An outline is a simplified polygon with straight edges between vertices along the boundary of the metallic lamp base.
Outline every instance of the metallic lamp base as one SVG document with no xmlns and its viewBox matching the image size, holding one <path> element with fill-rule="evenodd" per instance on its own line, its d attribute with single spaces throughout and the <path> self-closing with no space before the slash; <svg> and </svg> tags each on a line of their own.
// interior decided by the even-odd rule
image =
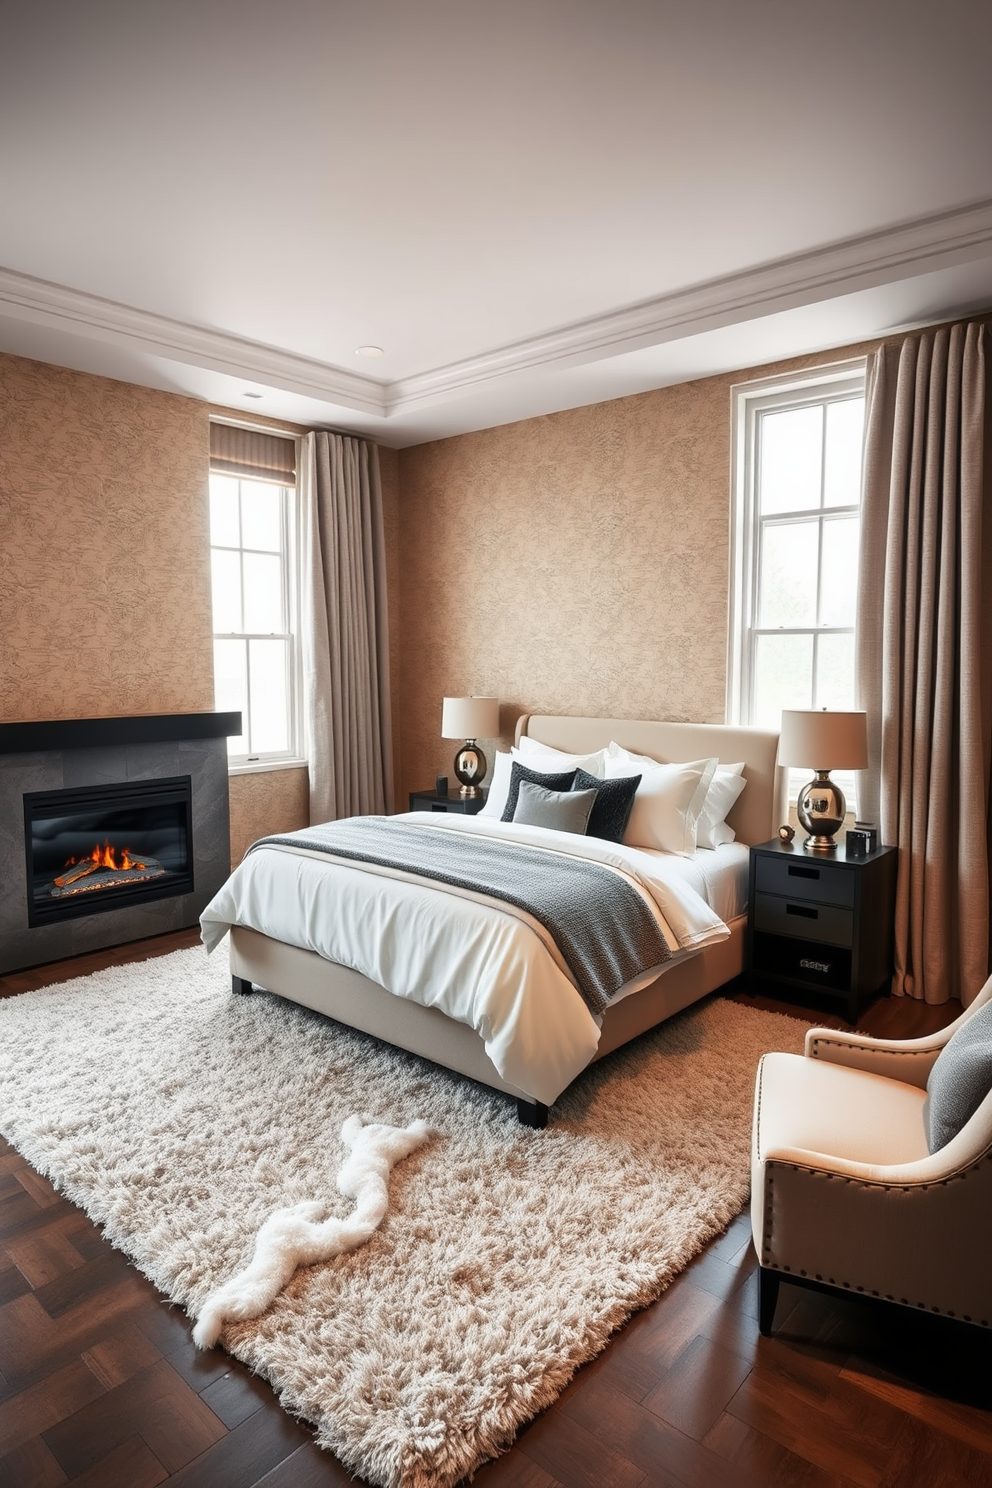
<svg viewBox="0 0 992 1488">
<path fill-rule="evenodd" d="M 466 799 L 476 798 L 482 794 L 481 783 L 485 778 L 488 766 L 485 754 L 477 745 L 474 739 L 467 741 L 456 754 L 453 767 L 454 773 L 460 784 L 460 795 Z"/>
<path fill-rule="evenodd" d="M 842 825 L 846 814 L 846 799 L 841 789 L 830 779 L 829 770 L 817 770 L 815 778 L 800 791 L 797 801 L 797 819 L 809 834 L 804 843 L 805 849 L 813 851 L 832 851 L 836 849 L 835 835 Z"/>
</svg>

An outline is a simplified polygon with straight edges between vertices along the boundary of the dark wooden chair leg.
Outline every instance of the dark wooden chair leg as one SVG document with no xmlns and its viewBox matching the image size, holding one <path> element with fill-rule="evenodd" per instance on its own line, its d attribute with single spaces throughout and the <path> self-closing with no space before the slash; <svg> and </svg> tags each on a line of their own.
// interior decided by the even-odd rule
<svg viewBox="0 0 992 1488">
<path fill-rule="evenodd" d="M 759 1295 L 759 1331 L 764 1336 L 770 1336 L 772 1328 L 781 1279 L 780 1273 L 770 1269 L 759 1267 L 758 1275 Z"/>
<path fill-rule="evenodd" d="M 548 1123 L 549 1107 L 539 1102 L 530 1102 L 522 1098 L 518 1098 L 517 1103 L 518 1118 L 521 1124 L 536 1129 L 545 1129 Z"/>
<path fill-rule="evenodd" d="M 247 995 L 253 992 L 253 985 L 250 979 L 242 978 L 236 975 L 232 975 L 232 989 L 233 993 L 241 995 Z"/>
</svg>

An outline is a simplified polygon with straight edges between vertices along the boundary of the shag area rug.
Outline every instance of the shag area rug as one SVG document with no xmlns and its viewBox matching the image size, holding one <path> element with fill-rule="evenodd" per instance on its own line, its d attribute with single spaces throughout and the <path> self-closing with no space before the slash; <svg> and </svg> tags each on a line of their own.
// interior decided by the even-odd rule
<svg viewBox="0 0 992 1488">
<path fill-rule="evenodd" d="M 597 1354 L 632 1311 L 655 1299 L 698 1250 L 739 1212 L 748 1194 L 750 1116 L 756 1062 L 765 1049 L 801 1050 L 804 1027 L 795 1020 L 711 998 L 589 1069 L 556 1105 L 545 1132 L 521 1127 L 511 1100 L 267 994 L 231 995 L 226 956 L 190 949 L 0 1001 L 0 1130 L 31 1163 L 86 1212 L 155 1284 L 195 1316 L 211 1291 L 251 1261 L 255 1235 L 272 1209 L 320 1198 L 328 1216 L 348 1214 L 352 1205 L 334 1186 L 343 1159 L 342 1122 L 351 1114 L 399 1126 L 424 1117 L 436 1134 L 392 1171 L 386 1216 L 367 1246 L 297 1272 L 264 1317 L 224 1328 L 223 1346 L 274 1385 L 285 1407 L 316 1425 L 319 1443 L 381 1488 L 448 1488 L 508 1445 L 522 1424 L 555 1399 L 580 1364 Z"/>
</svg>

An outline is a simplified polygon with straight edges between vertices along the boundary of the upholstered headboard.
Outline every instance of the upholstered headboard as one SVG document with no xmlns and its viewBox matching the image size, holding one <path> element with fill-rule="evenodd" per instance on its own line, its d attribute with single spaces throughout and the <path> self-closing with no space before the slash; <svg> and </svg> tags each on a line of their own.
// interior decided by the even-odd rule
<svg viewBox="0 0 992 1488">
<path fill-rule="evenodd" d="M 787 771 L 777 766 L 778 733 L 734 726 L 653 721 L 604 719 L 545 715 L 522 715 L 518 721 L 515 736 L 518 741 L 523 733 L 543 744 L 574 753 L 590 753 L 606 746 L 612 739 L 627 749 L 667 763 L 714 757 L 727 764 L 743 760 L 748 785 L 726 818 L 739 840 L 749 845 L 768 841 L 788 818 Z"/>
</svg>

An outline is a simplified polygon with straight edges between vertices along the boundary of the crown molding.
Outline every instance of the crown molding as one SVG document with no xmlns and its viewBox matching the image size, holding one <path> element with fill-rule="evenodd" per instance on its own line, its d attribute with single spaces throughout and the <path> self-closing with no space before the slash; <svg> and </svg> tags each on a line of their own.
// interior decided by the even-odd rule
<svg viewBox="0 0 992 1488">
<path fill-rule="evenodd" d="M 386 413 L 383 383 L 313 359 L 211 328 L 181 322 L 0 267 L 0 313 L 44 324 L 85 338 L 121 342 L 151 354 L 314 398 L 379 417 Z"/>
<path fill-rule="evenodd" d="M 470 389 L 506 375 L 549 365 L 575 365 L 605 356 L 615 356 L 736 323 L 967 261 L 992 247 L 992 199 L 850 239 L 710 281 L 495 350 L 486 354 L 387 384 L 387 410 L 392 415 L 425 400 Z"/>
<path fill-rule="evenodd" d="M 992 249 L 992 200 L 986 200 L 722 277 L 403 379 L 384 383 L 314 359 L 214 329 L 171 319 L 0 267 L 0 315 L 32 321 L 82 337 L 126 344 L 148 354 L 269 386 L 379 419 L 388 419 L 437 401 L 478 390 L 500 378 L 611 357 L 968 261 Z"/>
</svg>

